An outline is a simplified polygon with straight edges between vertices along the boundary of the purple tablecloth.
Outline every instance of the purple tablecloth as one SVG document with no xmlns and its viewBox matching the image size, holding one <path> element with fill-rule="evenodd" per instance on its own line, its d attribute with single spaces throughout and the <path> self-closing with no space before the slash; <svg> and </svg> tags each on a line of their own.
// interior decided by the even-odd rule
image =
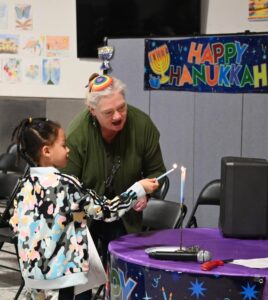
<svg viewBox="0 0 268 300">
<path fill-rule="evenodd" d="M 126 262 L 135 264 L 147 267 L 151 267 L 163 270 L 177 271 L 182 272 L 220 275 L 241 276 L 247 276 L 266 277 L 268 280 L 268 269 L 256 269 L 230 264 L 226 264 L 210 271 L 202 271 L 199 263 L 195 262 L 189 262 L 165 260 L 158 260 L 150 258 L 145 251 L 146 248 L 160 246 L 180 246 L 180 228 L 173 230 L 166 230 L 136 234 L 132 234 L 124 236 L 110 243 L 109 248 L 110 254 Z M 184 228 L 182 234 L 182 246 L 189 247 L 195 245 L 199 245 L 201 249 L 207 250 L 212 253 L 212 259 L 238 259 L 261 258 L 268 257 L 268 240 L 254 240 L 242 239 L 224 238 L 219 230 L 215 228 L 193 228 L 195 229 Z M 268 281 L 264 290 L 263 299 L 268 299 Z"/>
</svg>

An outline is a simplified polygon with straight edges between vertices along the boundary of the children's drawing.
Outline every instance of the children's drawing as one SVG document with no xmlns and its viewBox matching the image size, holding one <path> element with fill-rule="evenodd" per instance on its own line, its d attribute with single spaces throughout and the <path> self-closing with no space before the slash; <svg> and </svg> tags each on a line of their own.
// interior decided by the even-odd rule
<svg viewBox="0 0 268 300">
<path fill-rule="evenodd" d="M 41 63 L 38 61 L 33 61 L 32 59 L 28 61 L 26 60 L 23 61 L 23 68 L 24 82 L 27 83 L 40 84 L 41 82 Z"/>
<path fill-rule="evenodd" d="M 8 27 L 8 6 L 6 2 L 0 2 L 0 29 L 7 29 Z"/>
<path fill-rule="evenodd" d="M 266 0 L 249 0 L 249 20 L 252 21 L 261 21 L 268 20 L 268 1 Z"/>
<path fill-rule="evenodd" d="M 16 58 L 10 58 L 3 62 L 3 79 L 5 82 L 12 83 L 16 83 L 21 81 L 21 60 Z"/>
<path fill-rule="evenodd" d="M 19 37 L 18 35 L 6 34 L 0 34 L 0 53 L 12 54 L 16 54 L 18 53 L 19 43 Z"/>
<path fill-rule="evenodd" d="M 47 36 L 46 39 L 46 56 L 51 57 L 65 57 L 69 56 L 69 37 L 67 36 Z"/>
<path fill-rule="evenodd" d="M 44 36 L 35 37 L 33 36 L 24 36 L 22 37 L 21 46 L 21 54 L 31 56 L 40 56 L 43 54 L 44 44 Z"/>
<path fill-rule="evenodd" d="M 19 30 L 32 30 L 33 25 L 32 10 L 32 5 L 28 4 L 18 4 L 16 5 L 15 6 L 15 28 Z"/>
<path fill-rule="evenodd" d="M 49 85 L 58 85 L 60 81 L 60 60 L 58 59 L 43 59 L 43 60 L 42 79 L 44 84 Z"/>
</svg>

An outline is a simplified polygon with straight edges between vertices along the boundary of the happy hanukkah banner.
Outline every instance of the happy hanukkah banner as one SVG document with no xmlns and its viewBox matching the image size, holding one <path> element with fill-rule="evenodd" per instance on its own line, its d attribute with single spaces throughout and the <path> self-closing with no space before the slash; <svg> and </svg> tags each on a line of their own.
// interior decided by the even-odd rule
<svg viewBox="0 0 268 300">
<path fill-rule="evenodd" d="M 243 35 L 239 36 L 220 36 L 196 37 L 184 39 L 170 40 L 163 40 L 145 39 L 145 63 L 144 86 L 145 90 L 172 90 L 202 92 L 241 93 L 268 93 L 267 75 L 268 35 Z"/>
</svg>

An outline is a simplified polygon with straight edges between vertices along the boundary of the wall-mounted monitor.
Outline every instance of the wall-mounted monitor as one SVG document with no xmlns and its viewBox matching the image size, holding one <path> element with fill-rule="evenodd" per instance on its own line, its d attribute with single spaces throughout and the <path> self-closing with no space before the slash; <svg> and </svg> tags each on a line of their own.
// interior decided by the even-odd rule
<svg viewBox="0 0 268 300">
<path fill-rule="evenodd" d="M 191 35 L 200 34 L 200 4 L 201 0 L 129 0 L 125 1 L 121 0 L 76 0 L 77 32 L 77 57 L 84 58 L 97 57 L 97 48 L 103 46 L 104 37 L 111 38 L 133 38 L 166 37 L 191 36 Z"/>
</svg>

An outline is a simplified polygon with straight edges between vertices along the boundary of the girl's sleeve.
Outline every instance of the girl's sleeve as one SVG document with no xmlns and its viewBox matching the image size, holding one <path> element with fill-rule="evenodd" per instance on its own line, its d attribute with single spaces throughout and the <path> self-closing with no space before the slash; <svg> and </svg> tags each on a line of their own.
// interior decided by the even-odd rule
<svg viewBox="0 0 268 300">
<path fill-rule="evenodd" d="M 145 191 L 140 183 L 136 181 L 127 191 L 116 197 L 112 199 L 108 199 L 104 196 L 98 196 L 94 190 L 86 189 L 84 194 L 80 194 L 80 198 L 78 202 L 74 203 L 70 208 L 74 211 L 81 210 L 82 206 L 87 216 L 97 220 L 102 220 L 106 222 L 111 222 L 120 218 L 137 202 L 138 198 L 142 197 L 146 195 Z"/>
</svg>

